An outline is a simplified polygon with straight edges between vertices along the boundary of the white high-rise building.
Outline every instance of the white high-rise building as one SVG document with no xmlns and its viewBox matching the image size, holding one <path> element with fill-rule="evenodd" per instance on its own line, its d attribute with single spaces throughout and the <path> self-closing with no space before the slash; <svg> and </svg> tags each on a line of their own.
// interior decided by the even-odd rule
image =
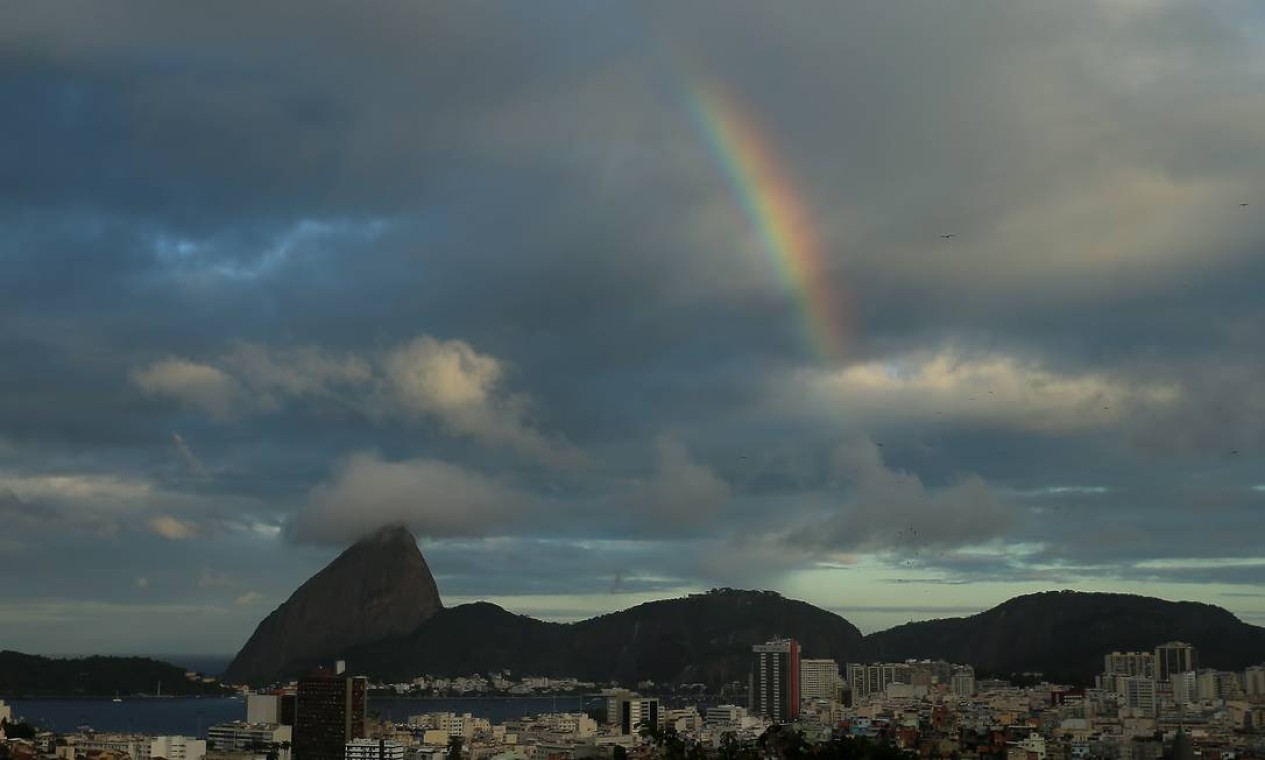
<svg viewBox="0 0 1265 760">
<path fill-rule="evenodd" d="M 405 753 L 405 748 L 403 744 L 393 741 L 369 739 L 354 739 L 346 744 L 345 751 L 345 760 L 403 760 Z"/>
<path fill-rule="evenodd" d="M 1251 666 L 1245 670 L 1243 678 L 1243 686 L 1245 694 L 1249 696 L 1256 696 L 1265 695 L 1265 665 Z"/>
<path fill-rule="evenodd" d="M 275 694 L 249 694 L 247 698 L 247 711 L 246 722 L 253 724 L 280 724 L 280 696 Z"/>
<path fill-rule="evenodd" d="M 1237 674 L 1233 672 L 1206 669 L 1198 672 L 1197 679 L 1197 693 L 1200 701 L 1220 701 L 1236 697 L 1240 692 Z"/>
<path fill-rule="evenodd" d="M 831 700 L 836 699 L 836 691 L 841 682 L 838 665 L 834 659 L 800 659 L 800 696 L 802 700 L 818 699 Z"/>
<path fill-rule="evenodd" d="M 660 721 L 658 697 L 644 697 L 625 690 L 609 696 L 607 700 L 607 722 L 609 726 L 616 727 L 622 735 L 635 735 L 643 724 L 658 725 Z"/>
<path fill-rule="evenodd" d="M 1190 705 L 1199 700 L 1197 674 L 1193 671 L 1187 671 L 1182 673 L 1171 674 L 1170 678 L 1173 702 L 1177 705 Z"/>
<path fill-rule="evenodd" d="M 959 668 L 953 672 L 951 684 L 953 693 L 958 696 L 968 697 L 974 695 L 976 690 L 975 675 L 973 670 L 970 666 Z"/>
<path fill-rule="evenodd" d="M 12 722 L 12 716 L 11 707 L 7 705 L 3 700 L 0 700 L 0 722 Z"/>
<path fill-rule="evenodd" d="M 1126 706 L 1138 711 L 1142 715 L 1152 717 L 1156 715 L 1156 682 L 1152 679 L 1141 676 L 1120 677 L 1117 682 Z"/>
</svg>

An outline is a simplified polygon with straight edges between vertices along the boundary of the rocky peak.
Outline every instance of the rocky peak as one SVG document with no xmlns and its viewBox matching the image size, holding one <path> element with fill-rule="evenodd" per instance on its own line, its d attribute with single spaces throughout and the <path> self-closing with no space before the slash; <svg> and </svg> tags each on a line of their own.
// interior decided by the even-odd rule
<svg viewBox="0 0 1265 760">
<path fill-rule="evenodd" d="M 433 578 L 412 534 L 403 526 L 387 526 L 359 540 L 296 590 L 289 599 L 263 620 L 224 674 L 229 682 L 268 682 L 309 668 L 348 649 L 386 639 L 407 636 L 443 607 Z"/>
</svg>

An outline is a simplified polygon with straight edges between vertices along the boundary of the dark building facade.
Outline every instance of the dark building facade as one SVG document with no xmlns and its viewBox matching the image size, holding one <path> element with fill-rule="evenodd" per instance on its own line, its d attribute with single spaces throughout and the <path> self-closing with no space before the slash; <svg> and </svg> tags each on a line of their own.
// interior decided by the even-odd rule
<svg viewBox="0 0 1265 760">
<path fill-rule="evenodd" d="M 299 680 L 296 696 L 292 748 L 294 760 L 343 760 L 347 741 L 365 737 L 365 725 L 367 690 L 367 679 L 323 670 Z"/>
<path fill-rule="evenodd" d="M 779 639 L 753 646 L 753 662 L 749 685 L 749 708 L 752 714 L 761 716 L 777 723 L 795 722 L 799 715 L 801 697 L 800 690 L 800 654 L 798 642 L 793 639 Z"/>
</svg>

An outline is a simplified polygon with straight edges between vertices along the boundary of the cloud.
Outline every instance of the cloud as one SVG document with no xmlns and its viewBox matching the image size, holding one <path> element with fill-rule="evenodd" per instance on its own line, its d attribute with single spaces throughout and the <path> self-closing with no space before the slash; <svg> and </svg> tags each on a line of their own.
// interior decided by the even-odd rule
<svg viewBox="0 0 1265 760">
<path fill-rule="evenodd" d="M 344 459 L 330 479 L 312 489 L 304 509 L 287 528 L 297 541 L 347 544 L 386 524 L 404 524 L 421 538 L 436 538 L 496 535 L 516 529 L 539 513 L 540 504 L 536 499 L 471 470 L 429 458 L 388 462 L 375 453 L 360 452 Z"/>
<path fill-rule="evenodd" d="M 1180 399 L 1180 386 L 1155 380 L 1144 381 L 1097 372 L 1057 373 L 1036 362 L 1002 354 L 974 354 L 943 348 L 933 352 L 922 351 L 863 362 L 838 370 L 803 370 L 787 383 L 792 392 L 782 403 L 797 405 L 801 409 L 836 408 L 849 418 L 867 426 L 901 420 L 933 420 L 943 423 L 969 424 L 1047 434 L 1062 434 L 1114 425 L 1133 414 L 1171 406 Z"/>
<path fill-rule="evenodd" d="M 153 363 L 132 373 L 132 381 L 147 394 L 171 398 L 204 412 L 214 418 L 222 420 L 231 418 L 242 411 L 239 406 L 244 398 L 241 387 L 230 375 L 215 367 L 177 358 L 167 358 Z"/>
<path fill-rule="evenodd" d="M 165 514 L 151 518 L 147 523 L 149 529 L 155 534 L 171 540 L 187 540 L 197 537 L 201 532 L 198 526 L 192 522 L 181 520 Z"/>
<path fill-rule="evenodd" d="M 574 468 L 586 462 L 583 454 L 560 437 L 549 437 L 538 431 L 530 418 L 531 401 L 526 395 L 509 393 L 504 388 L 505 368 L 501 361 L 458 340 L 442 341 L 423 335 L 380 356 L 335 355 L 314 346 L 274 348 L 251 342 L 238 342 L 231 351 L 206 364 L 180 359 L 164 359 L 132 373 L 133 382 L 147 393 L 174 397 L 221 420 L 247 415 L 277 412 L 289 402 L 327 400 L 379 421 L 428 419 L 436 422 L 447 434 L 470 438 L 490 447 L 510 449 L 533 460 L 552 466 Z M 176 445 L 184 454 L 188 446 Z"/>
<path fill-rule="evenodd" d="M 234 604 L 238 606 L 252 606 L 257 604 L 265 599 L 264 595 L 256 591 L 249 591 L 238 596 L 234 600 Z"/>
<path fill-rule="evenodd" d="M 676 437 L 665 435 L 656 440 L 656 467 L 650 478 L 625 485 L 617 499 L 618 507 L 633 517 L 637 524 L 630 529 L 650 534 L 678 535 L 712 525 L 719 513 L 719 508 L 733 495 L 730 486 L 710 469 L 694 461 L 683 443 Z"/>
<path fill-rule="evenodd" d="M 479 353 L 463 341 L 440 341 L 425 335 L 391 352 L 384 362 L 385 386 L 392 407 L 414 415 L 434 417 L 451 433 L 470 437 L 490 445 L 506 447 L 550 464 L 576 466 L 584 460 L 578 452 L 563 442 L 546 438 L 528 422 L 529 401 L 523 396 L 504 393 L 501 387 L 505 371 L 501 362 L 493 357 Z"/>
<path fill-rule="evenodd" d="M 832 551 L 855 550 L 905 552 L 980 544 L 1005 535 L 1017 518 L 1017 506 L 978 476 L 970 475 L 942 488 L 927 488 L 915 474 L 887 468 L 878 447 L 867 438 L 855 437 L 839 445 L 834 454 L 834 477 L 842 492 L 835 505 L 801 517 L 785 535 L 790 544 Z"/>
<path fill-rule="evenodd" d="M 206 467 L 194 453 L 183 437 L 179 433 L 173 432 L 170 437 L 177 453 L 190 472 L 199 476 L 205 476 L 207 473 Z"/>
<path fill-rule="evenodd" d="M 355 355 L 337 356 L 312 346 L 275 348 L 244 341 L 236 344 L 232 351 L 218 360 L 220 364 L 251 391 L 257 402 L 262 408 L 270 410 L 279 407 L 285 399 L 334 395 L 339 388 L 367 385 L 373 378 L 373 369 L 368 361 Z"/>
</svg>

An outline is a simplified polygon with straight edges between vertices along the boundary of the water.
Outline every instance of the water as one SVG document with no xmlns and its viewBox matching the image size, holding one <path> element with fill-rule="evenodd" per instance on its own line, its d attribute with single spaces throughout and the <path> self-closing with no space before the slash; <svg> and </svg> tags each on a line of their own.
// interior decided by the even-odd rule
<svg viewBox="0 0 1265 760">
<path fill-rule="evenodd" d="M 110 698 L 90 699 L 9 699 L 13 714 L 45 729 L 60 732 L 72 731 L 82 724 L 104 732 L 136 732 L 161 735 L 170 734 L 204 736 L 208 725 L 246 718 L 246 704 L 243 698 L 127 698 L 115 703 Z M 429 712 L 469 713 L 498 722 L 539 713 L 577 711 L 603 706 L 601 698 L 551 697 L 404 698 L 400 697 L 370 697 L 367 711 L 387 720 L 404 721 L 411 715 Z"/>
</svg>

